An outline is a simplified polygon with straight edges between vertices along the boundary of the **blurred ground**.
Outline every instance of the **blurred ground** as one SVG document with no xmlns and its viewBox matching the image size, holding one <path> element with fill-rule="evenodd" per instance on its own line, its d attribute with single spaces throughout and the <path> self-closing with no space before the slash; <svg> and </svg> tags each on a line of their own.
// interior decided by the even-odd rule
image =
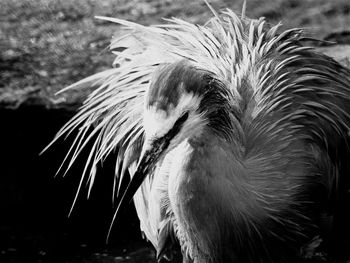
<svg viewBox="0 0 350 263">
<path fill-rule="evenodd" d="M 85 77 L 110 67 L 113 59 L 108 50 L 108 44 L 113 34 L 120 34 L 121 29 L 114 24 L 95 19 L 95 15 L 118 17 L 144 24 L 162 23 L 162 18 L 178 17 L 197 23 L 203 23 L 212 15 L 202 0 L 139 0 L 0 0 L 0 114 L 3 127 L 0 131 L 2 146 L 0 157 L 2 167 L 0 181 L 0 262 L 36 262 L 51 263 L 104 262 L 108 263 L 133 262 L 153 262 L 154 253 L 141 238 L 137 219 L 132 208 L 118 222 L 108 246 L 104 242 L 111 217 L 114 211 L 110 200 L 111 193 L 108 176 L 112 174 L 111 167 L 107 162 L 90 201 L 82 195 L 71 218 L 66 217 L 77 186 L 81 170 L 73 170 L 67 178 L 52 178 L 70 143 L 61 144 L 46 155 L 39 157 L 38 153 L 49 142 L 60 126 L 68 120 L 85 97 L 88 91 L 73 91 L 55 96 L 55 92 Z M 322 51 L 340 60 L 349 67 L 349 60 L 343 58 L 350 54 L 350 2 L 346 0 L 247 0 L 247 15 L 253 18 L 265 16 L 270 23 L 282 21 L 284 28 L 295 27 L 304 27 L 311 36 L 343 44 L 338 46 L 320 47 Z M 243 1 L 216 0 L 210 2 L 217 10 L 227 7 L 240 12 Z"/>
<path fill-rule="evenodd" d="M 9 107 L 16 107 L 24 102 L 43 104 L 49 107 L 59 107 L 79 103 L 85 95 L 75 92 L 64 95 L 54 96 L 55 92 L 82 78 L 110 67 L 112 59 L 108 51 L 108 45 L 113 33 L 118 34 L 119 27 L 111 23 L 95 19 L 95 15 L 118 17 L 145 24 L 161 23 L 163 18 L 175 16 L 197 23 L 204 23 L 211 15 L 203 0 L 190 1 L 184 0 L 98 0 L 1 0 L 0 7 L 0 102 Z M 247 0 L 247 15 L 253 18 L 265 16 L 270 23 L 282 22 L 285 28 L 294 27 L 303 27 L 314 37 L 323 38 L 333 34 L 336 39 L 339 34 L 350 34 L 350 2 L 346 0 L 264 0 Z M 243 0 L 232 1 L 226 0 L 216 0 L 211 3 L 217 10 L 227 7 L 240 12 Z M 338 39 L 349 41 L 349 35 Z"/>
</svg>

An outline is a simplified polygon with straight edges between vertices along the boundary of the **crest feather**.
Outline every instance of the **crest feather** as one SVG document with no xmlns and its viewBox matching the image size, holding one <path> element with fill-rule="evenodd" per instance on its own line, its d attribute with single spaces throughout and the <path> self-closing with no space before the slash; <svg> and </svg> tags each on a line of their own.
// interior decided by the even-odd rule
<svg viewBox="0 0 350 263">
<path fill-rule="evenodd" d="M 128 166 L 139 158 L 144 132 L 142 124 L 142 117 L 144 106 L 144 96 L 149 87 L 152 76 L 159 65 L 185 59 L 191 61 L 196 67 L 209 70 L 225 83 L 235 99 L 237 106 L 243 98 L 253 104 L 251 115 L 253 119 L 260 120 L 273 111 L 287 111 L 298 102 L 300 109 L 288 114 L 273 126 L 257 121 L 252 124 L 260 132 L 269 131 L 275 135 L 285 122 L 294 119 L 306 119 L 312 115 L 328 121 L 337 132 L 343 134 L 345 130 L 349 129 L 350 119 L 348 114 L 329 97 L 334 97 L 343 103 L 350 98 L 350 74 L 334 61 L 301 45 L 302 33 L 301 29 L 292 29 L 279 33 L 280 24 L 267 29 L 264 19 L 254 20 L 247 19 L 244 11 L 241 18 L 228 9 L 220 15 L 216 14 L 203 26 L 195 25 L 176 18 L 166 19 L 167 25 L 146 26 L 116 18 L 98 17 L 98 18 L 124 26 L 127 34 L 117 38 L 113 38 L 110 47 L 116 57 L 113 64 L 114 68 L 96 74 L 74 84 L 60 92 L 93 84 L 99 86 L 88 97 L 75 116 L 61 129 L 48 147 L 59 138 L 70 135 L 75 129 L 79 131 L 60 168 L 66 166 L 66 170 L 70 168 L 83 149 L 93 140 L 93 144 L 79 186 L 79 190 L 84 180 L 88 181 L 90 193 L 96 174 L 96 165 L 101 162 L 114 150 L 118 150 L 116 165 L 116 179 L 114 184 L 118 189 Z M 243 92 L 251 95 L 247 100 L 242 94 L 241 85 L 243 80 L 248 80 L 251 92 Z M 319 135 L 326 134 L 322 127 L 316 127 L 311 133 Z M 315 93 L 325 94 L 325 98 L 318 103 L 317 98 L 312 99 Z M 309 102 L 302 99 L 304 95 L 309 95 Z M 295 129 L 300 129 L 300 125 L 294 125 Z"/>
</svg>

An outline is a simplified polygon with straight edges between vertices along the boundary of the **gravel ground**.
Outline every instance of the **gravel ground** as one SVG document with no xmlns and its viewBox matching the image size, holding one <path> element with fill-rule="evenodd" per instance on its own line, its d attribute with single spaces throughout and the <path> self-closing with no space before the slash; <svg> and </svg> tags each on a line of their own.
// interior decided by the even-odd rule
<svg viewBox="0 0 350 263">
<path fill-rule="evenodd" d="M 118 17 L 145 24 L 161 23 L 163 18 L 178 17 L 197 23 L 204 23 L 211 15 L 203 0 L 190 1 L 184 0 L 138 0 L 98 0 L 1 0 L 0 7 L 0 102 L 5 107 L 17 107 L 23 103 L 42 104 L 48 107 L 64 107 L 79 104 L 86 95 L 79 92 L 72 92 L 58 96 L 53 95 L 59 90 L 85 77 L 110 67 L 112 59 L 108 50 L 108 44 L 113 34 L 120 35 L 120 28 L 113 24 L 95 19 L 95 15 Z M 294 27 L 304 27 L 313 37 L 322 38 L 332 35 L 336 36 L 342 33 L 350 33 L 350 2 L 346 0 L 337 0 L 333 1 L 323 0 L 248 0 L 247 5 L 247 15 L 253 18 L 264 16 L 271 23 L 283 22 L 285 28 Z M 211 4 L 218 10 L 227 7 L 240 12 L 243 1 L 214 0 Z"/>
</svg>

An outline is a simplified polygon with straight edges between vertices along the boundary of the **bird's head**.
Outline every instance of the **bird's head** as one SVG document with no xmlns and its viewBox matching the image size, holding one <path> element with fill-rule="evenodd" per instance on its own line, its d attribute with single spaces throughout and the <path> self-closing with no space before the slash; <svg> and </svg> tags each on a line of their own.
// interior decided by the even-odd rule
<svg viewBox="0 0 350 263">
<path fill-rule="evenodd" d="M 154 75 L 145 97 L 145 105 L 143 117 L 143 123 L 145 134 L 145 141 L 137 169 L 126 191 L 123 196 L 122 201 L 131 199 L 147 175 L 151 173 L 158 161 L 169 151 L 185 139 L 195 136 L 199 136 L 205 129 L 210 129 L 214 133 L 227 139 L 232 131 L 232 117 L 234 112 L 231 102 L 232 96 L 228 88 L 209 71 L 198 68 L 186 61 L 181 61 L 174 63 L 161 66 Z"/>
<path fill-rule="evenodd" d="M 186 62 L 182 61 L 177 63 L 161 66 L 152 79 L 150 87 L 145 97 L 145 105 L 143 117 L 143 125 L 145 133 L 145 137 L 144 152 L 156 147 L 160 153 L 173 147 L 187 137 L 200 134 L 207 124 L 206 114 L 206 110 L 203 106 L 202 99 L 205 92 L 204 91 L 210 84 L 208 73 L 195 68 Z"/>
</svg>

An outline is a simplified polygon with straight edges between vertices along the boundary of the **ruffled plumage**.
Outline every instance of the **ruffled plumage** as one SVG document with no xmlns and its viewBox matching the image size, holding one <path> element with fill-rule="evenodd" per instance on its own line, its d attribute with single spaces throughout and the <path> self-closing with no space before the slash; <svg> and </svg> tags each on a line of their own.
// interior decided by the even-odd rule
<svg viewBox="0 0 350 263">
<path fill-rule="evenodd" d="M 260 141 L 260 134 L 269 134 L 270 138 L 278 138 L 280 149 L 293 142 L 293 136 L 318 143 L 328 155 L 325 159 L 340 170 L 328 178 L 329 189 L 333 187 L 339 176 L 348 172 L 348 167 L 336 164 L 339 154 L 337 150 L 339 142 L 348 143 L 348 133 L 350 129 L 350 72 L 330 58 L 318 53 L 311 48 L 303 45 L 303 36 L 301 28 L 279 32 L 280 24 L 272 27 L 266 25 L 264 19 L 252 20 L 238 16 L 229 9 L 219 15 L 215 15 L 205 26 L 195 25 L 176 18 L 165 20 L 168 24 L 152 26 L 143 26 L 139 24 L 115 18 L 99 17 L 103 19 L 124 26 L 128 32 L 124 35 L 113 39 L 110 47 L 115 57 L 113 68 L 84 79 L 62 91 L 69 89 L 80 88 L 87 84 L 98 87 L 87 98 L 78 112 L 58 133 L 54 141 L 63 136 L 69 135 L 74 129 L 79 131 L 65 159 L 66 169 L 70 168 L 78 156 L 91 140 L 94 140 L 83 173 L 78 191 L 85 180 L 89 182 L 89 193 L 96 177 L 96 165 L 101 162 L 113 151 L 118 150 L 115 177 L 115 189 L 119 189 L 126 170 L 129 169 L 131 176 L 135 170 L 141 151 L 144 139 L 143 116 L 145 95 L 149 87 L 152 76 L 160 65 L 186 59 L 196 67 L 210 71 L 225 84 L 232 96 L 232 105 L 243 117 L 254 133 L 249 135 L 250 141 L 244 143 L 248 159 L 260 152 L 272 142 L 277 141 L 267 138 L 264 142 Z M 141 222 L 141 227 L 155 247 L 159 246 L 158 235 L 159 228 L 162 237 L 167 229 L 173 233 L 173 225 L 169 224 L 173 218 L 167 218 L 160 226 L 154 226 L 149 222 Z M 136 205 L 143 203 L 143 210 L 138 208 L 139 218 L 148 216 L 148 207 L 147 192 L 151 183 L 148 178 L 135 198 Z M 278 117 L 271 117 L 274 112 L 285 113 Z M 169 234 L 165 234 L 160 243 L 164 242 Z M 290 131 L 281 133 L 287 126 Z M 164 215 L 169 215 L 169 211 L 165 211 Z"/>
</svg>

